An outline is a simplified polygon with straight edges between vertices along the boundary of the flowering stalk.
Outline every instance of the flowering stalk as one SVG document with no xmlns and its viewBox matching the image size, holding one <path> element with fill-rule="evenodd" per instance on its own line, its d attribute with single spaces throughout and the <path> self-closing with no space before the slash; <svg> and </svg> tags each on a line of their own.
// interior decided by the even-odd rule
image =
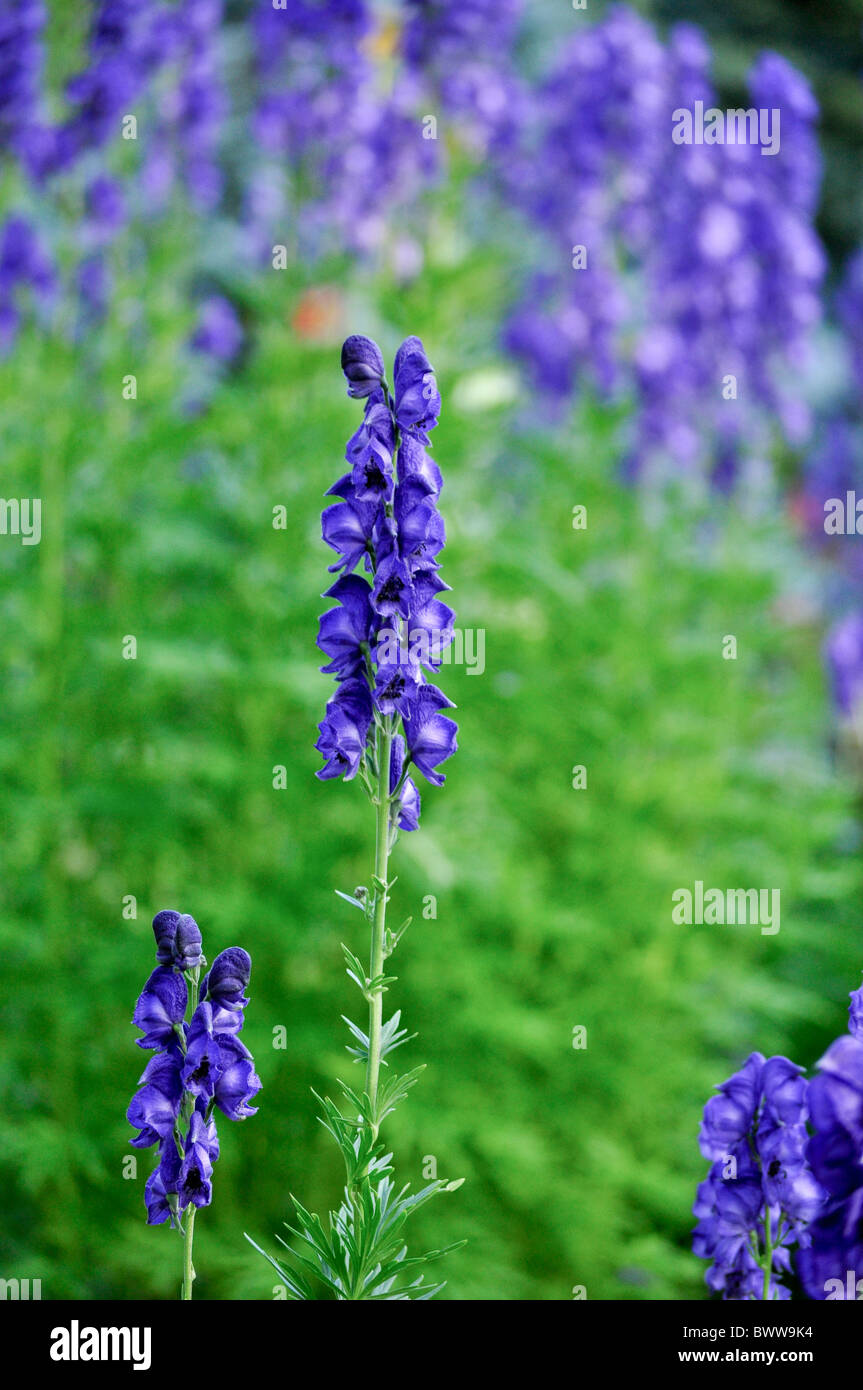
<svg viewBox="0 0 863 1390">
<path fill-rule="evenodd" d="M 807 1161 L 808 1085 L 799 1067 L 780 1055 L 766 1060 L 760 1053 L 752 1053 L 742 1069 L 722 1084 L 706 1105 L 699 1140 L 702 1153 L 713 1162 L 706 1180 L 699 1185 L 694 1213 L 698 1219 L 693 1242 L 694 1253 L 713 1261 L 705 1276 L 709 1288 L 727 1300 L 773 1300 L 790 1298 L 790 1291 L 781 1278 L 790 1271 L 792 1246 L 805 1249 L 809 1242 L 808 1226 L 821 1208 L 825 1196 Z"/>
<path fill-rule="evenodd" d="M 863 986 L 850 994 L 848 1033 L 837 1039 L 818 1063 L 819 1074 L 807 1084 L 799 1068 L 785 1058 L 752 1053 L 742 1069 L 721 1085 L 706 1105 L 699 1140 L 703 1155 L 713 1161 L 706 1180 L 699 1185 L 694 1211 L 698 1219 L 693 1241 L 694 1253 L 714 1261 L 705 1276 L 708 1287 L 726 1299 L 789 1299 L 790 1291 L 781 1278 L 791 1272 L 792 1252 L 796 1244 L 796 1271 L 809 1299 L 855 1299 L 863 1290 Z"/>
<path fill-rule="evenodd" d="M 440 712 L 452 704 L 426 677 L 438 669 L 454 615 L 436 596 L 447 587 L 437 574 L 445 530 L 436 504 L 443 480 L 426 447 L 441 405 L 435 377 L 419 338 L 407 338 L 396 355 L 392 396 L 379 347 L 366 337 L 350 337 L 341 349 L 349 396 L 366 400 L 363 422 L 346 446 L 350 470 L 329 491 L 342 499 L 323 511 L 323 537 L 339 557 L 331 569 L 341 574 L 325 595 L 339 602 L 321 617 L 318 645 L 330 660 L 322 669 L 338 681 L 315 744 L 326 760 L 319 778 L 360 779 L 375 810 L 375 858 L 371 884 L 339 895 L 363 914 L 370 940 L 367 971 L 352 949 L 343 944 L 348 974 L 368 1005 L 368 1032 L 346 1018 L 353 1040 L 348 1052 L 364 1067 L 364 1090 L 340 1083 L 351 1113 L 347 1115 L 328 1098 L 320 1098 L 322 1122 L 340 1147 L 347 1171 L 344 1199 L 326 1226 L 293 1197 L 297 1223 L 287 1228 L 301 1245 L 289 1270 L 261 1250 L 279 1274 L 291 1299 L 429 1299 L 443 1286 L 425 1286 L 422 1266 L 446 1253 L 443 1249 L 410 1259 L 400 1233 L 408 1215 L 438 1192 L 460 1186 L 437 1178 L 415 1194 L 394 1188 L 392 1158 L 379 1138 L 382 1122 L 418 1080 L 422 1066 L 402 1076 L 386 1071 L 389 1056 L 408 1039 L 397 1011 L 385 1022 L 382 997 L 397 978 L 384 972 L 411 918 L 392 932 L 385 917 L 390 893 L 389 858 L 399 832 L 418 829 L 421 799 L 409 768 L 439 787 L 445 779 L 438 766 L 456 750 L 456 724 Z M 361 563 L 368 578 L 354 572 Z"/>
<path fill-rule="evenodd" d="M 251 1054 L 238 1037 L 243 1025 L 252 960 L 242 948 L 229 948 L 218 955 L 201 982 L 201 968 L 206 966 L 200 931 L 192 916 L 165 909 L 153 919 L 158 962 L 136 1004 L 133 1021 L 144 1033 L 137 1045 L 156 1051 L 147 1064 L 126 1116 L 139 1133 L 130 1143 L 139 1149 L 158 1144 L 158 1161 L 145 1186 L 148 1225 L 169 1222 L 183 1234 L 183 1301 L 191 1300 L 194 1279 L 193 1246 L 196 1209 L 212 1201 L 212 1173 L 220 1151 L 214 1115 L 216 1107 L 230 1120 L 241 1120 L 257 1112 L 248 1104 L 262 1087 Z"/>
</svg>

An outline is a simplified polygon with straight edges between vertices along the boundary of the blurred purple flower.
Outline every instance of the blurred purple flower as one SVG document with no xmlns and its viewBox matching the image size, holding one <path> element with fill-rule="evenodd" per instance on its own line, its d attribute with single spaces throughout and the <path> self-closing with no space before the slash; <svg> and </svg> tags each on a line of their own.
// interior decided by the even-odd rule
<svg viewBox="0 0 863 1390">
<path fill-rule="evenodd" d="M 863 613 L 853 610 L 835 624 L 828 635 L 825 651 L 828 669 L 831 677 L 834 699 L 840 713 L 847 718 L 852 718 L 858 712 L 863 694 Z"/>
<path fill-rule="evenodd" d="M 211 359 L 214 363 L 223 366 L 231 366 L 238 358 L 244 345 L 245 335 L 239 316 L 231 301 L 222 295 L 212 294 L 199 307 L 197 323 L 190 340 L 190 347 L 194 352 Z"/>
</svg>

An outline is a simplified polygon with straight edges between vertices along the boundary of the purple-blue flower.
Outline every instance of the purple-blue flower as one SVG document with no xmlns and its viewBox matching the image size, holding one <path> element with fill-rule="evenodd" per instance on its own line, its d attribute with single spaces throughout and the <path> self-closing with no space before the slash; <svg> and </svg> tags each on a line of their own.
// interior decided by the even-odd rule
<svg viewBox="0 0 863 1390">
<path fill-rule="evenodd" d="M 808 1297 L 819 1300 L 847 1298 L 850 1273 L 852 1291 L 863 1278 L 863 1039 L 853 1031 L 856 1018 L 852 1011 L 852 1032 L 836 1040 L 818 1063 L 819 1073 L 809 1085 L 811 1117 L 815 1132 L 808 1146 L 808 1159 L 816 1178 L 827 1193 L 826 1203 L 810 1227 L 811 1244 L 799 1255 L 799 1272 Z"/>
<path fill-rule="evenodd" d="M 38 121 L 43 60 L 43 32 L 46 20 L 45 0 L 5 0 L 0 16 L 0 138 L 5 146 L 11 145 L 19 154 L 26 144 L 29 132 Z"/>
<path fill-rule="evenodd" d="M 346 574 L 326 591 L 324 597 L 335 599 L 338 605 L 321 616 L 317 645 L 330 659 L 328 665 L 323 668 L 324 672 L 342 679 L 353 676 L 363 667 L 366 651 L 371 640 L 374 622 L 371 600 L 371 587 L 365 579 L 355 574 Z"/>
<path fill-rule="evenodd" d="M 378 345 L 370 339 L 360 335 L 354 335 L 345 340 L 341 353 L 341 367 L 348 383 L 348 395 L 355 398 L 365 398 L 381 387 L 385 371 L 384 361 Z"/>
<path fill-rule="evenodd" d="M 242 1026 L 244 1011 L 248 1001 L 245 992 L 249 985 L 252 964 L 250 955 L 242 948 L 231 946 L 217 956 L 201 985 L 201 998 L 212 1004 L 215 1029 L 220 1032 L 238 1032 Z"/>
<path fill-rule="evenodd" d="M 218 1108 L 231 1120 L 243 1119 L 256 1113 L 256 1107 L 251 1107 L 249 1103 L 261 1089 L 261 1082 L 255 1071 L 253 1056 L 236 1035 L 223 1034 L 218 1037 L 221 1056 L 214 1094 Z"/>
<path fill-rule="evenodd" d="M 391 809 L 392 829 L 417 829 L 421 800 L 407 768 L 410 764 L 435 786 L 445 781 L 439 766 L 456 751 L 456 724 L 441 712 L 453 703 L 426 679 L 426 671 L 436 672 L 453 637 L 454 612 L 437 596 L 449 588 L 437 573 L 446 530 L 437 505 L 443 478 L 429 451 L 429 433 L 437 424 L 442 404 L 436 376 L 419 337 L 406 338 L 395 354 L 392 394 L 386 383 L 384 358 L 376 342 L 355 334 L 342 347 L 342 365 L 350 396 L 364 400 L 363 420 L 349 441 L 345 455 L 352 470 L 328 490 L 342 500 L 327 507 L 322 514 L 322 537 L 340 556 L 333 568 L 343 572 L 325 595 L 338 603 L 321 616 L 317 644 L 330 660 L 320 669 L 336 678 L 340 686 L 328 703 L 316 745 L 326 762 L 316 775 L 323 779 L 362 777 L 365 784 L 381 770 L 373 767 L 377 731 L 382 729 L 390 750 L 391 792 L 398 790 L 398 803 Z M 361 564 L 366 574 L 353 573 Z"/>
<path fill-rule="evenodd" d="M 189 1025 L 181 1077 L 184 1089 L 196 1097 L 212 1097 L 221 1065 L 221 1051 L 214 1035 L 213 1005 L 205 999 L 197 1007 Z"/>
<path fill-rule="evenodd" d="M 226 366 L 236 361 L 243 347 L 245 336 L 241 321 L 232 303 L 224 295 L 213 294 L 203 301 L 199 309 L 197 322 L 190 339 L 190 347 L 197 354 L 209 358 L 216 364 Z"/>
<path fill-rule="evenodd" d="M 179 1113 L 183 1092 L 180 1074 L 180 1056 L 176 1051 L 158 1053 L 150 1059 L 139 1082 L 139 1088 L 129 1105 L 127 1115 L 130 1124 L 141 1132 L 130 1141 L 134 1147 L 147 1147 L 171 1135 Z"/>
<path fill-rule="evenodd" d="M 154 916 L 152 926 L 156 942 L 156 957 L 158 964 L 166 966 L 174 964 L 175 953 L 174 948 L 177 930 L 181 915 L 177 910 L 162 910 Z"/>
<path fill-rule="evenodd" d="M 834 624 L 828 635 L 825 648 L 827 664 L 832 682 L 834 699 L 840 713 L 847 719 L 852 719 L 858 711 L 863 697 L 863 612 L 854 609 Z"/>
<path fill-rule="evenodd" d="M 202 953 L 202 939 L 200 929 L 194 919 L 189 914 L 182 914 L 175 910 L 162 910 L 154 917 L 152 925 L 157 947 L 156 958 L 161 966 L 172 966 L 179 971 L 188 971 L 206 963 Z"/>
<path fill-rule="evenodd" d="M 212 1177 L 213 1169 L 207 1128 L 200 1113 L 196 1110 L 192 1114 L 189 1129 L 184 1142 L 184 1153 L 177 1180 L 178 1204 L 181 1211 L 190 1204 L 198 1207 L 209 1205 L 212 1197 Z"/>
<path fill-rule="evenodd" d="M 428 432 L 437 425 L 441 407 L 441 399 L 434 371 L 425 353 L 421 340 L 417 337 L 410 337 L 402 343 L 396 355 L 394 369 L 395 418 L 403 434 L 412 435 L 422 443 L 428 443 Z"/>
<path fill-rule="evenodd" d="M 249 1103 L 261 1088 L 251 1053 L 237 1036 L 243 1025 L 252 960 L 245 950 L 234 946 L 220 953 L 201 982 L 198 978 L 205 963 L 200 929 L 192 916 L 164 909 L 152 919 L 158 964 L 145 985 L 135 1009 L 134 1021 L 144 1033 L 138 1045 L 158 1049 L 147 1065 L 127 1111 L 127 1119 L 139 1132 L 130 1142 L 138 1149 L 158 1145 L 157 1163 L 144 1187 L 148 1224 L 181 1225 L 185 1208 L 207 1206 L 211 1200 L 213 1166 L 220 1152 L 213 1112 L 216 1107 L 230 1120 L 242 1120 L 257 1112 Z M 185 1020 L 191 991 L 193 1010 L 191 1019 Z M 186 1237 L 191 1240 L 191 1224 L 185 1221 Z"/>
<path fill-rule="evenodd" d="M 693 1253 L 712 1262 L 705 1276 L 709 1288 L 727 1300 L 756 1299 L 788 1299 L 791 1292 L 780 1276 L 789 1272 L 791 1247 L 802 1249 L 809 1245 L 811 1224 L 822 1210 L 826 1193 L 807 1159 L 809 1092 L 800 1068 L 783 1056 L 766 1059 L 759 1053 L 752 1053 L 743 1067 L 719 1087 L 705 1107 L 699 1140 L 702 1153 L 713 1162 L 706 1178 L 699 1186 L 694 1212 L 697 1222 L 693 1237 Z"/>
<path fill-rule="evenodd" d="M 148 1178 L 145 1187 L 145 1202 L 147 1210 L 147 1224 L 153 1225 L 163 1224 L 167 1219 L 174 1227 L 177 1208 L 177 1189 L 182 1161 L 173 1134 L 162 1142 L 159 1152 L 159 1162 Z"/>
<path fill-rule="evenodd" d="M 176 1040 L 176 1031 L 184 1019 L 188 997 L 187 987 L 184 979 L 169 966 L 158 966 L 151 974 L 137 1002 L 133 1017 L 134 1024 L 143 1031 L 144 1036 L 138 1040 L 138 1045 L 145 1049 L 166 1047 Z"/>
<path fill-rule="evenodd" d="M 322 781 L 338 777 L 350 780 L 357 775 L 364 752 L 373 714 L 371 695 L 365 678 L 353 678 L 343 682 L 334 696 L 328 701 L 325 717 L 319 726 L 319 737 L 314 747 L 327 759 L 324 767 L 316 774 Z"/>
<path fill-rule="evenodd" d="M 457 726 L 452 719 L 439 713 L 444 708 L 453 708 L 453 703 L 434 685 L 422 685 L 418 691 L 412 705 L 410 718 L 405 722 L 405 737 L 410 760 L 432 785 L 442 786 L 446 777 L 438 771 L 439 765 L 457 751 Z"/>
</svg>

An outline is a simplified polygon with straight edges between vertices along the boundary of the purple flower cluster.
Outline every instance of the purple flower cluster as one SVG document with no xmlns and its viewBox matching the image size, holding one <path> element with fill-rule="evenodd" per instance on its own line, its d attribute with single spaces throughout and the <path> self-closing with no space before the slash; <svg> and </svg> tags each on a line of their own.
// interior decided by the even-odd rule
<svg viewBox="0 0 863 1390">
<path fill-rule="evenodd" d="M 780 1055 L 766 1060 L 760 1053 L 752 1053 L 741 1070 L 724 1082 L 705 1107 L 699 1139 L 702 1154 L 712 1161 L 708 1176 L 699 1186 L 694 1211 L 697 1220 L 693 1242 L 694 1253 L 712 1262 L 705 1276 L 708 1287 L 728 1300 L 788 1299 L 791 1293 L 780 1277 L 790 1271 L 792 1246 L 804 1249 L 809 1243 L 809 1227 L 820 1211 L 825 1196 L 807 1161 L 809 1089 L 799 1067 Z"/>
<path fill-rule="evenodd" d="M 863 498 L 863 413 L 859 402 L 863 388 L 863 250 L 858 250 L 848 261 L 834 300 L 845 366 L 841 387 L 823 410 L 818 441 L 807 458 L 795 509 L 808 541 L 830 565 L 822 606 L 834 619 L 825 644 L 825 658 L 837 711 L 844 724 L 859 720 L 863 698 L 863 610 L 860 606 L 860 585 L 863 578 L 863 557 L 854 498 Z M 836 501 L 841 511 L 836 517 Z"/>
<path fill-rule="evenodd" d="M 181 64 L 174 102 L 173 121 L 180 147 L 179 173 L 194 206 L 206 213 L 219 205 L 224 188 L 220 154 L 223 128 L 229 113 L 229 102 L 224 82 L 219 39 L 223 15 L 223 0 L 187 0 L 181 15 Z"/>
<path fill-rule="evenodd" d="M 0 7 L 0 144 L 20 154 L 27 141 L 29 131 L 38 124 L 43 60 L 42 36 L 46 20 L 45 0 L 4 0 Z"/>
<path fill-rule="evenodd" d="M 31 297 L 40 311 L 44 312 L 50 305 L 56 285 L 56 276 L 49 257 L 35 228 L 26 218 L 15 215 L 7 220 L 0 231 L 0 356 L 5 355 L 14 343 L 21 317 L 22 298 Z"/>
<path fill-rule="evenodd" d="M 221 0 L 181 0 L 175 5 L 159 0 L 96 0 L 87 39 L 85 66 L 65 84 L 66 109 L 55 123 L 45 115 L 51 104 L 43 98 L 41 46 L 45 18 L 43 0 L 2 0 L 0 7 L 0 137 L 49 204 L 50 216 L 43 219 L 53 230 L 52 260 L 70 264 L 69 284 L 79 312 L 72 319 L 80 333 L 89 329 L 107 310 L 112 285 L 108 249 L 125 223 L 128 211 L 141 201 L 153 204 L 143 175 L 139 186 L 124 190 L 104 169 L 94 177 L 87 156 L 120 136 L 124 116 L 141 112 L 141 101 L 165 65 L 180 64 L 179 97 L 173 102 L 161 95 L 158 114 L 150 122 L 149 161 L 160 149 L 160 125 L 167 110 L 187 154 L 182 167 L 183 183 L 194 201 L 210 209 L 221 185 L 215 161 L 219 122 L 225 113 L 211 51 L 222 13 Z M 39 296 L 45 278 L 39 245 L 35 240 L 30 255 L 32 274 L 17 277 Z M 6 294 L 2 310 L 2 348 L 12 345 L 19 322 Z M 62 186 L 64 205 L 77 201 L 81 209 L 73 227 L 67 227 L 53 196 L 57 186 Z M 7 225 L 18 226 L 24 219 L 15 216 Z"/>
<path fill-rule="evenodd" d="M 261 250 L 272 244 L 274 226 L 289 223 L 303 253 L 315 258 L 325 248 L 364 254 L 382 247 L 394 205 L 409 208 L 439 168 L 435 142 L 426 140 L 408 88 L 398 80 L 389 90 L 383 89 L 368 47 L 374 35 L 374 12 L 367 0 L 341 0 L 324 6 L 311 0 L 292 0 L 287 10 L 260 6 L 254 18 L 257 59 L 254 128 L 256 140 L 272 164 L 258 171 L 249 191 L 247 212 Z"/>
<path fill-rule="evenodd" d="M 510 61 L 524 0 L 402 0 L 405 17 L 401 46 L 406 69 L 416 80 L 425 97 L 438 97 L 443 111 L 457 118 L 459 131 L 482 147 L 501 143 L 511 134 L 514 112 L 523 102 L 522 88 Z"/>
<path fill-rule="evenodd" d="M 198 987 L 200 971 L 205 965 L 200 931 L 192 916 L 165 909 L 153 918 L 157 963 L 136 1004 L 133 1021 L 143 1034 L 137 1045 L 152 1052 L 126 1116 L 139 1133 L 131 1142 L 138 1149 L 158 1145 L 158 1162 L 144 1189 L 149 1224 L 176 1223 L 187 1206 L 202 1207 L 211 1202 L 213 1166 L 220 1153 L 214 1115 L 216 1107 L 230 1120 L 242 1120 L 257 1112 L 249 1103 L 261 1088 L 252 1056 L 238 1036 L 243 1026 L 252 959 L 242 948 L 232 947 L 219 954 Z M 185 1021 L 191 995 L 192 1018 Z"/>
<path fill-rule="evenodd" d="M 859 610 L 848 613 L 832 626 L 825 645 L 825 654 L 835 705 L 843 719 L 851 721 L 859 717 L 863 708 L 863 614 Z"/>
<path fill-rule="evenodd" d="M 228 367 L 236 361 L 242 351 L 245 337 L 242 323 L 232 302 L 222 294 L 212 294 L 203 300 L 199 308 L 196 324 L 189 341 L 190 349 L 217 366 Z"/>
<path fill-rule="evenodd" d="M 119 129 L 122 116 L 136 109 L 134 105 L 165 58 L 167 29 L 172 23 L 171 11 L 155 0 L 98 0 L 89 32 L 87 65 L 66 84 L 66 97 L 73 111 L 56 127 L 43 126 L 34 132 L 24 160 L 35 178 L 42 178 L 68 170 L 89 150 L 101 148 Z"/>
<path fill-rule="evenodd" d="M 810 1228 L 811 1244 L 799 1254 L 799 1271 L 807 1295 L 814 1300 L 856 1298 L 863 1294 L 863 987 L 851 993 L 849 1011 L 849 1033 L 835 1041 L 818 1063 L 819 1073 L 809 1086 L 811 1116 L 815 1132 L 808 1147 L 808 1159 L 818 1180 L 828 1195 L 824 1206 Z"/>
<path fill-rule="evenodd" d="M 632 471 L 652 461 L 733 469 L 737 453 L 766 445 L 775 418 L 788 442 L 800 443 L 810 424 L 798 396 L 781 385 L 783 373 L 801 368 L 818 315 L 824 256 L 812 224 L 820 165 L 814 136 L 815 102 L 804 79 L 778 55 L 765 54 L 749 76 L 751 102 L 780 112 L 779 148 L 766 155 L 752 127 L 722 129 L 722 140 L 673 139 L 673 116 L 715 107 L 707 47 L 697 30 L 679 25 L 663 47 L 648 22 L 616 5 L 599 25 L 577 33 L 537 95 L 509 174 L 510 190 L 543 233 L 554 266 L 539 289 L 535 280 L 506 328 L 506 341 L 525 361 L 539 389 L 564 398 L 586 381 L 605 394 L 616 389 L 634 399 Z"/>
<path fill-rule="evenodd" d="M 447 587 L 438 574 L 445 532 L 437 503 L 443 480 L 428 450 L 430 430 L 437 425 L 441 402 L 435 375 L 419 338 L 407 338 L 396 352 L 392 395 L 387 384 L 382 353 L 371 339 L 354 335 L 343 344 L 342 363 L 350 397 L 365 400 L 363 421 L 348 443 L 346 454 L 349 470 L 328 492 L 341 499 L 326 508 L 322 517 L 323 538 L 338 556 L 330 570 L 340 576 L 324 595 L 338 603 L 321 616 L 317 644 L 329 660 L 322 670 L 335 676 L 339 686 L 327 706 L 316 746 L 326 760 L 319 778 L 367 778 L 376 756 L 375 729 L 386 728 L 390 736 L 390 791 L 399 795 L 397 826 L 408 831 L 418 828 L 420 794 L 407 768 L 414 767 L 434 786 L 445 782 L 439 767 L 456 749 L 456 724 L 441 712 L 452 704 L 426 676 L 438 670 L 445 648 L 452 640 L 453 611 L 437 597 Z"/>
</svg>

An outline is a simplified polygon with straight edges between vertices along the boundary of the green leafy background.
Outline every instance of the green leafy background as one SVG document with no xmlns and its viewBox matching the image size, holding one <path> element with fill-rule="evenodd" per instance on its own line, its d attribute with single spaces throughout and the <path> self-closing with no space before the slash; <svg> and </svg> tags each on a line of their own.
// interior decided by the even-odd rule
<svg viewBox="0 0 863 1390">
<path fill-rule="evenodd" d="M 700 1111 L 710 1090 L 755 1047 L 812 1064 L 846 1022 L 847 992 L 861 982 L 860 839 L 856 788 L 834 752 L 815 573 L 778 495 L 729 502 L 691 486 L 643 496 L 619 484 L 618 414 L 587 401 L 548 429 L 514 422 L 510 370 L 495 345 L 495 319 L 507 294 L 508 260 L 497 244 L 462 238 L 458 197 L 451 189 L 429 216 L 426 271 L 411 288 L 337 263 L 233 284 L 251 339 L 246 361 L 196 417 L 180 409 L 196 246 L 182 215 L 124 250 L 110 324 L 78 348 L 28 332 L 0 376 L 3 495 L 43 498 L 42 544 L 0 543 L 2 856 L 0 1029 L 0 1275 L 43 1279 L 43 1298 L 175 1298 L 180 1283 L 179 1237 L 143 1222 L 149 1154 L 124 1178 L 130 1133 L 123 1114 L 144 1062 L 130 1021 L 135 998 L 154 961 L 150 917 L 165 905 L 194 913 L 209 954 L 242 943 L 255 958 L 246 1034 L 263 1081 L 259 1115 L 239 1126 L 223 1121 L 213 1204 L 196 1223 L 197 1298 L 272 1298 L 274 1274 L 242 1238 L 244 1230 L 270 1248 L 294 1194 L 320 1211 L 338 1203 L 341 1159 L 317 1120 L 309 1088 L 333 1095 L 336 1075 L 353 1075 L 340 1015 L 355 1005 L 339 942 L 363 952 L 359 915 L 337 897 L 370 876 L 374 818 L 359 786 L 317 782 L 313 744 L 328 689 L 314 644 L 329 556 L 318 535 L 323 492 L 338 475 L 359 407 L 345 397 L 337 356 L 342 331 L 371 332 L 390 355 L 404 334 L 419 332 L 438 371 L 445 407 L 433 448 L 445 475 L 446 577 L 461 625 L 486 630 L 486 672 L 444 668 L 442 683 L 459 706 L 460 746 L 442 790 L 426 789 L 421 832 L 400 837 L 392 921 L 413 913 L 388 1002 L 420 1036 L 395 1057 L 428 1070 L 388 1125 L 400 1178 L 420 1187 L 430 1155 L 442 1176 L 467 1180 L 413 1219 L 417 1249 L 469 1239 L 447 1262 L 445 1299 L 569 1299 L 580 1284 L 590 1299 L 704 1298 L 703 1265 L 689 1253 Z M 707 885 L 780 888 L 781 932 L 673 925 L 670 894 L 700 877 Z M 312 341 L 293 327 L 310 280 L 335 288 L 338 321 Z M 138 400 L 122 399 L 125 374 L 137 374 Z M 572 530 L 574 505 L 588 506 L 587 530 Z M 724 635 L 737 637 L 738 660 L 721 659 Z M 587 790 L 572 789 L 574 764 L 588 767 Z M 124 636 L 137 637 L 137 660 L 122 659 Z M 123 920 L 124 895 L 137 898 L 137 919 Z M 575 1026 L 587 1028 L 587 1048 L 572 1048 Z M 437 918 L 422 917 L 426 895 L 436 896 Z M 277 765 L 286 768 L 287 790 L 272 788 Z M 286 530 L 271 525 L 278 505 L 287 508 Z"/>
</svg>

